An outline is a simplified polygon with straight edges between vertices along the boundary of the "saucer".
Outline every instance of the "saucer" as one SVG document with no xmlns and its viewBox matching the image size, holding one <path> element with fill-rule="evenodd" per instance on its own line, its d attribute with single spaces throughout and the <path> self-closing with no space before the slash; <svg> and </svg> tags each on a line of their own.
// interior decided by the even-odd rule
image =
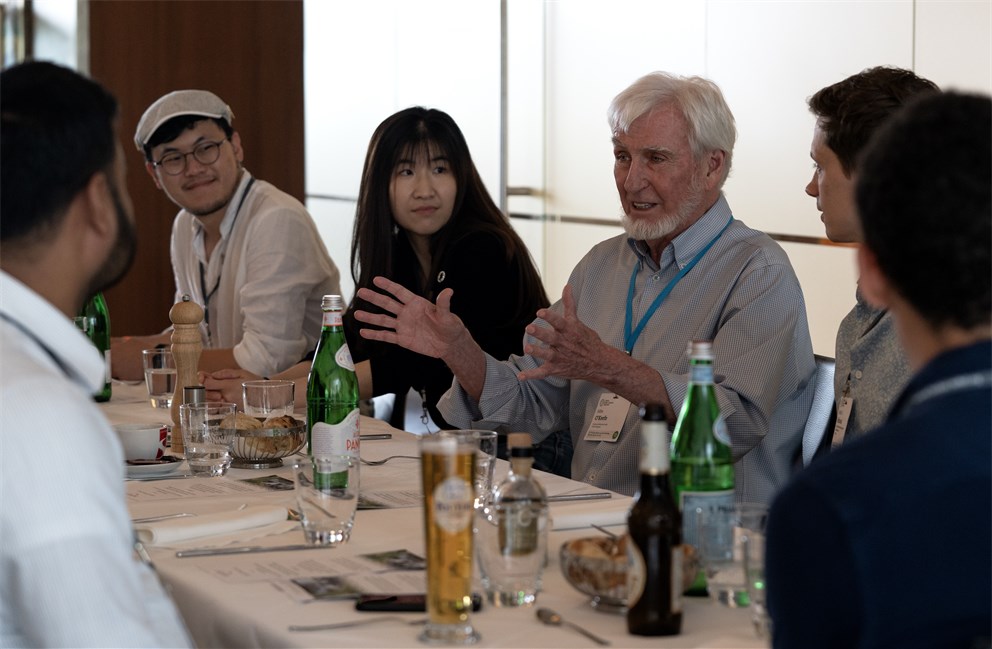
<svg viewBox="0 0 992 649">
<path fill-rule="evenodd" d="M 167 455 L 158 460 L 146 460 L 126 461 L 127 478 L 167 475 L 174 472 L 179 469 L 183 462 L 181 458 Z"/>
</svg>

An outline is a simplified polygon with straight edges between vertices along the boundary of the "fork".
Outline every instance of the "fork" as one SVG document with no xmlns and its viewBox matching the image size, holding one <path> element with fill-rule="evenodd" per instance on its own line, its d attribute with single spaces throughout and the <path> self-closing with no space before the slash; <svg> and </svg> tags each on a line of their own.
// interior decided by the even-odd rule
<svg viewBox="0 0 992 649">
<path fill-rule="evenodd" d="M 367 465 L 374 466 L 378 466 L 384 464 L 392 459 L 400 458 L 409 459 L 420 459 L 419 456 L 394 455 L 392 456 L 388 456 L 382 459 L 376 460 L 368 460 L 364 458 L 360 458 L 362 463 Z"/>
</svg>

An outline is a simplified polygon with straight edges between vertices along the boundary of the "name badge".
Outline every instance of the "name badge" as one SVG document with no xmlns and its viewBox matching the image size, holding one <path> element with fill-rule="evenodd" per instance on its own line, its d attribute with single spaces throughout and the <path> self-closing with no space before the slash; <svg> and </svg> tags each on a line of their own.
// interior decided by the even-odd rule
<svg viewBox="0 0 992 649">
<path fill-rule="evenodd" d="M 601 441 L 614 443 L 618 440 L 630 406 L 630 402 L 614 393 L 603 393 L 599 398 L 596 410 L 583 439 L 589 441 Z"/>
<path fill-rule="evenodd" d="M 846 434 L 846 430 L 853 407 L 853 398 L 849 397 L 843 397 L 837 409 L 836 423 L 833 433 L 831 444 L 832 448 L 839 446 L 844 440 Z"/>
</svg>

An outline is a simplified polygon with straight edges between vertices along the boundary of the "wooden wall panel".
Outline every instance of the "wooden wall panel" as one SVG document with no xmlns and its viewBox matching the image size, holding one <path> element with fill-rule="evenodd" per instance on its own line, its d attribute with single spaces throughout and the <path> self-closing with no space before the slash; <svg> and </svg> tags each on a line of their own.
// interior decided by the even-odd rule
<svg viewBox="0 0 992 649">
<path fill-rule="evenodd" d="M 173 89 L 199 88 L 213 91 L 232 107 L 245 151 L 245 165 L 256 177 L 266 180 L 304 201 L 303 5 L 300 0 L 92 0 L 89 5 L 90 75 L 114 92 L 121 104 L 121 134 L 128 163 L 128 188 L 133 201 L 138 228 L 139 247 L 134 265 L 123 281 L 107 293 L 115 335 L 153 333 L 167 326 L 175 288 L 169 257 L 169 235 L 177 207 L 155 186 L 144 170 L 143 157 L 133 146 L 133 135 L 138 119 L 150 103 Z"/>
</svg>

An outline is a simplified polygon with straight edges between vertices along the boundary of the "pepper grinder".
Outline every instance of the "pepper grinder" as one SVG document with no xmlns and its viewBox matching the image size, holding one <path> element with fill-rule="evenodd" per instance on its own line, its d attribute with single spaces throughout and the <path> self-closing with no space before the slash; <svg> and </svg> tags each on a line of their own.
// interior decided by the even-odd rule
<svg viewBox="0 0 992 649">
<path fill-rule="evenodd" d="M 172 451 L 181 454 L 184 450 L 179 413 L 179 407 L 183 400 L 185 387 L 198 384 L 197 373 L 199 359 L 202 349 L 200 326 L 204 314 L 202 308 L 190 299 L 190 295 L 184 295 L 181 302 L 176 303 L 170 310 L 169 316 L 173 325 L 172 342 L 172 350 L 177 372 L 177 380 L 171 407 L 171 417 L 173 422 Z"/>
</svg>

